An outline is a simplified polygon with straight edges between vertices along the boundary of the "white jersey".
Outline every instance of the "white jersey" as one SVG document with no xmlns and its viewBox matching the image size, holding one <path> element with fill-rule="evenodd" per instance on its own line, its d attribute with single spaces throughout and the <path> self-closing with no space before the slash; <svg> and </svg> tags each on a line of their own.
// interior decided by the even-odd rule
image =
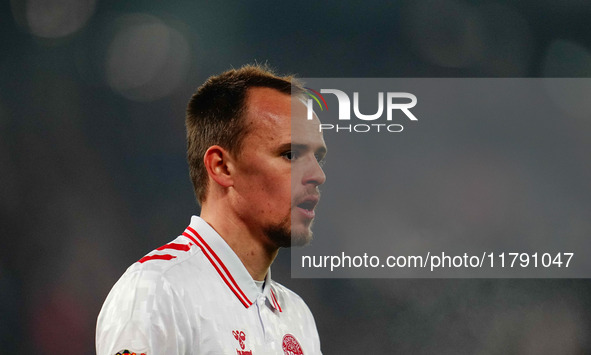
<svg viewBox="0 0 591 355">
<path fill-rule="evenodd" d="M 184 233 L 172 242 L 155 250 L 132 265 L 115 285 L 109 294 L 98 317 L 96 340 L 97 355 L 133 354 L 160 355 L 187 354 L 202 355 L 206 354 L 259 355 L 267 354 L 282 355 L 321 355 L 319 338 L 312 314 L 302 299 L 290 290 L 271 280 L 269 271 L 262 293 L 238 257 L 214 229 L 201 218 L 194 216 Z"/>
</svg>

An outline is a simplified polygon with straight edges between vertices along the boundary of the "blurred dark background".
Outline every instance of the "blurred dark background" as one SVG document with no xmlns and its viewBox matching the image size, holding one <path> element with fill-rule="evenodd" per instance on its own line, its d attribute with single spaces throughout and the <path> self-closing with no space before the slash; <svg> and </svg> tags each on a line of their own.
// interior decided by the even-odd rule
<svg viewBox="0 0 591 355">
<path fill-rule="evenodd" d="M 193 90 L 210 75 L 254 61 L 267 62 L 281 73 L 296 73 L 302 77 L 588 77 L 591 73 L 591 3 L 583 0 L 467 1 L 458 0 L 282 2 L 195 1 L 13 0 L 0 4 L 0 209 L 2 245 L 0 249 L 0 354 L 25 354 L 94 353 L 94 327 L 100 307 L 112 285 L 132 262 L 178 235 L 198 211 L 185 163 L 184 108 Z M 289 252 L 282 252 L 273 269 L 273 277 L 298 292 L 307 302 L 315 315 L 325 354 L 459 354 L 591 354 L 591 282 L 585 280 L 291 280 L 289 276 Z"/>
</svg>

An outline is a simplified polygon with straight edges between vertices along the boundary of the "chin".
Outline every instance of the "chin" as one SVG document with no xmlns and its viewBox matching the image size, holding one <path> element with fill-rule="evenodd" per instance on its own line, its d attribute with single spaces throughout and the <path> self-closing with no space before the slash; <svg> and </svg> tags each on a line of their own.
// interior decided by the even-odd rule
<svg viewBox="0 0 591 355">
<path fill-rule="evenodd" d="M 308 245 L 312 241 L 313 234 L 311 230 L 313 222 L 314 221 L 309 219 L 304 221 L 293 218 L 289 215 L 278 223 L 269 226 L 265 229 L 265 233 L 268 238 L 276 247 L 281 248 L 300 247 Z"/>
<path fill-rule="evenodd" d="M 295 247 L 299 247 L 308 245 L 311 242 L 313 235 L 312 231 L 308 228 L 303 228 L 299 232 L 295 227 L 291 232 L 291 241 L 290 246 Z"/>
<path fill-rule="evenodd" d="M 289 225 L 285 225 L 281 227 L 274 227 L 266 229 L 266 234 L 270 241 L 274 243 L 276 247 L 285 248 L 304 246 L 310 243 L 312 239 L 312 233 L 309 227 L 292 228 L 291 229 Z"/>
</svg>

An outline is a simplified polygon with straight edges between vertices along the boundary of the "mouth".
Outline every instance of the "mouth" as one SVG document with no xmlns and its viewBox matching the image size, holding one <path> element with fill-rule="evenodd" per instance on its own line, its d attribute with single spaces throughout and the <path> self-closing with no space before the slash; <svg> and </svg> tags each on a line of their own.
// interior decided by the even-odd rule
<svg viewBox="0 0 591 355">
<path fill-rule="evenodd" d="M 314 218 L 315 214 L 314 210 L 319 201 L 319 197 L 317 196 L 310 196 L 305 198 L 302 201 L 296 205 L 297 209 L 306 217 L 310 218 Z"/>
</svg>

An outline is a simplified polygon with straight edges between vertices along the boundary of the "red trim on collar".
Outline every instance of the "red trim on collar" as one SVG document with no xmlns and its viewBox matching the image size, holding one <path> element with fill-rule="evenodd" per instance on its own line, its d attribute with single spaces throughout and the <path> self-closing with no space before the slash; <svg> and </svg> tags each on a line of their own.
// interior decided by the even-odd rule
<svg viewBox="0 0 591 355">
<path fill-rule="evenodd" d="M 226 284 L 246 308 L 249 308 L 253 302 L 248 299 L 248 298 L 241 289 L 236 282 L 229 271 L 221 260 L 213 250 L 194 229 L 189 226 L 183 234 L 185 236 L 192 240 L 196 245 L 200 247 L 204 254 Z"/>
<path fill-rule="evenodd" d="M 282 310 L 278 302 L 275 294 L 273 290 L 271 289 L 272 302 L 274 307 L 280 311 L 278 312 L 282 312 Z"/>
</svg>

